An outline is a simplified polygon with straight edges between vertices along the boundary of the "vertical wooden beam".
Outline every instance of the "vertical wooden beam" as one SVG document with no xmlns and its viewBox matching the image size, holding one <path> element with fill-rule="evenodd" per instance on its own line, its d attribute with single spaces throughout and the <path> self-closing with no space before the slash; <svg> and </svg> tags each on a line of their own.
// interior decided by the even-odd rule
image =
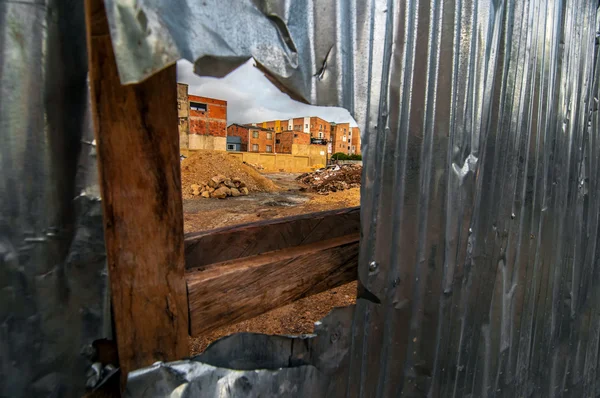
<svg viewBox="0 0 600 398">
<path fill-rule="evenodd" d="M 131 370 L 150 365 L 154 362 L 179 359 L 188 355 L 188 310 L 184 265 L 183 208 L 182 210 L 175 66 L 167 68 L 139 84 L 124 86 L 120 83 L 104 7 L 103 0 L 86 0 L 87 37 L 93 118 L 96 138 L 104 216 L 105 237 L 120 365 L 124 376 Z"/>
</svg>

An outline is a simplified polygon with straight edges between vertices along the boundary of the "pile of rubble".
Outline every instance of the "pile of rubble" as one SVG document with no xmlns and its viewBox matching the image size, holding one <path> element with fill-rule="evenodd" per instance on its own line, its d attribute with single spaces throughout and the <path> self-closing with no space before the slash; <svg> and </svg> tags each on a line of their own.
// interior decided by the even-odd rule
<svg viewBox="0 0 600 398">
<path fill-rule="evenodd" d="M 307 185 L 310 190 L 323 194 L 340 191 L 351 188 L 360 187 L 362 170 L 362 165 L 346 164 L 332 166 L 309 173 L 304 173 L 295 179 Z"/>
<path fill-rule="evenodd" d="M 229 196 L 231 197 L 248 196 L 249 191 L 244 182 L 239 178 L 228 178 L 222 175 L 216 175 L 210 179 L 207 183 L 202 185 L 194 184 L 191 185 L 192 193 L 193 196 L 200 196 L 206 198 L 213 198 L 224 199 Z"/>
</svg>

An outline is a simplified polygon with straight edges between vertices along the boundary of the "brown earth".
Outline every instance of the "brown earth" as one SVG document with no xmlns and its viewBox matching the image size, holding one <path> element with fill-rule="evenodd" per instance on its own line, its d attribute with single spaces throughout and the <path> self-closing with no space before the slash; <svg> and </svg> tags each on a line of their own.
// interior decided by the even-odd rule
<svg viewBox="0 0 600 398">
<path fill-rule="evenodd" d="M 297 174 L 281 174 L 266 175 L 281 188 L 278 192 L 263 192 L 248 196 L 223 200 L 211 199 L 200 199 L 184 200 L 184 230 L 188 232 L 217 228 L 230 225 L 284 217 L 299 214 L 356 206 L 360 205 L 360 187 L 330 193 L 326 195 L 300 191 L 301 186 L 295 180 Z M 356 295 L 356 281 L 355 282 L 306 298 L 264 314 L 256 318 L 218 329 L 196 338 L 190 338 L 190 350 L 192 355 L 200 353 L 211 343 L 221 337 L 240 332 L 250 332 L 287 335 L 312 333 L 315 322 L 321 319 L 335 307 L 341 307 L 354 304 Z"/>
<path fill-rule="evenodd" d="M 238 159 L 224 152 L 204 150 L 192 152 L 189 157 L 183 160 L 181 164 L 182 184 L 183 199 L 189 199 L 194 197 L 192 194 L 192 184 L 205 185 L 213 176 L 222 175 L 230 179 L 239 178 L 244 182 L 250 192 L 273 192 L 279 189 L 273 182 L 261 174 L 251 166 L 242 162 Z"/>
</svg>

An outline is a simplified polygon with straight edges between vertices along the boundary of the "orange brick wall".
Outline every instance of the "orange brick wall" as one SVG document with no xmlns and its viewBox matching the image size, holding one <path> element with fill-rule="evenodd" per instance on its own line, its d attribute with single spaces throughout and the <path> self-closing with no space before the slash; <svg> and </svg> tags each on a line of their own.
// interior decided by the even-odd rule
<svg viewBox="0 0 600 398">
<path fill-rule="evenodd" d="M 353 127 L 352 130 L 352 144 L 355 148 L 353 154 L 361 154 L 361 142 L 360 131 L 358 127 Z"/>
<path fill-rule="evenodd" d="M 304 118 L 294 118 L 293 121 L 293 129 L 299 131 L 303 131 L 304 125 L 303 127 L 304 122 Z"/>
<path fill-rule="evenodd" d="M 310 139 L 309 134 L 304 133 L 296 131 L 288 131 L 290 130 L 279 133 L 276 134 L 276 141 L 275 145 L 276 149 L 276 153 L 283 153 L 292 154 L 292 144 L 310 145 Z M 278 139 L 279 143 L 276 143 Z"/>
<path fill-rule="evenodd" d="M 267 145 L 271 145 L 271 149 L 270 153 L 274 153 L 275 149 L 275 139 L 276 133 L 273 131 L 257 130 L 250 128 L 250 135 L 248 147 L 248 152 L 267 152 Z M 258 132 L 258 138 L 254 138 L 254 132 Z M 254 145 L 258 145 L 258 151 L 254 150 Z M 269 134 L 271 134 L 271 138 L 267 138 Z"/>
<path fill-rule="evenodd" d="M 276 133 L 276 153 L 291 154 L 293 141 L 293 136 L 294 132 L 286 131 L 287 132 Z M 297 134 L 299 133 L 294 133 Z"/>
<path fill-rule="evenodd" d="M 323 119 L 316 117 L 310 117 L 310 134 L 312 138 L 319 138 L 319 132 L 323 132 L 323 138 L 329 140 L 331 136 L 331 127 L 330 123 Z"/>
<path fill-rule="evenodd" d="M 209 135 L 219 137 L 226 137 L 227 119 L 227 102 L 222 100 L 215 99 L 193 95 L 189 95 L 189 102 L 195 102 L 202 103 L 207 105 L 207 111 L 192 110 L 190 106 L 189 115 L 189 130 L 190 134 Z"/>
<path fill-rule="evenodd" d="M 333 145 L 332 152 L 335 153 L 341 152 L 347 154 L 349 154 L 348 146 L 352 144 L 349 140 L 349 132 L 351 128 L 349 123 L 341 123 L 336 125 L 333 129 L 333 134 L 332 139 Z M 344 141 L 344 137 L 347 139 Z"/>
</svg>

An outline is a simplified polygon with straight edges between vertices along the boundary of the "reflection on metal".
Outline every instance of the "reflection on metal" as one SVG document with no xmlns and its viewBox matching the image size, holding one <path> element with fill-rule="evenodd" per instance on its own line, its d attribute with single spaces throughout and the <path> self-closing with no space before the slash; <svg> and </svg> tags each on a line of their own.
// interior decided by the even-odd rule
<svg viewBox="0 0 600 398">
<path fill-rule="evenodd" d="M 109 0 L 112 26 L 123 78 L 135 82 L 162 66 L 180 56 L 197 61 L 198 72 L 206 74 L 208 66 L 237 64 L 251 54 L 270 75 L 300 97 L 321 105 L 343 105 L 354 114 L 362 130 L 365 162 L 362 207 L 363 234 L 360 265 L 361 296 L 355 312 L 349 378 L 336 389 L 339 396 L 462 396 L 549 396 L 556 395 L 589 396 L 597 393 L 600 290 L 598 233 L 600 202 L 600 150 L 597 113 L 596 32 L 596 3 L 585 0 L 495 0 L 319 1 L 282 1 L 208 2 L 182 1 L 179 9 L 167 1 L 155 0 L 134 6 L 124 0 Z M 146 16 L 134 27 L 125 23 Z M 134 63 L 127 54 L 136 54 L 140 62 Z"/>
<path fill-rule="evenodd" d="M 280 397 L 284 396 L 299 397 L 320 397 L 335 396 L 338 384 L 345 383 L 352 322 L 354 307 L 337 308 L 315 327 L 315 335 L 299 337 L 273 336 L 245 333 L 241 333 L 226 337 L 209 346 L 204 353 L 192 359 L 166 363 L 157 363 L 150 367 L 131 372 L 128 378 L 126 396 L 131 397 L 152 396 L 201 397 Z"/>
<path fill-rule="evenodd" d="M 94 340 L 107 336 L 103 329 L 105 324 L 106 272 L 102 222 L 94 146 L 88 108 L 83 1 L 42 1 L 0 1 L 0 145 L 0 397 L 81 397 L 84 391 L 87 371 L 92 363 L 85 355 Z"/>
<path fill-rule="evenodd" d="M 364 161 L 359 298 L 351 325 L 342 332 L 346 344 L 335 349 L 342 359 L 330 360 L 327 348 L 296 366 L 256 371 L 261 353 L 250 347 L 240 374 L 219 366 L 237 367 L 229 342 L 247 347 L 266 338 L 237 336 L 213 346 L 200 362 L 183 362 L 139 370 L 130 377 L 129 394 L 140 395 L 144 387 L 163 385 L 162 395 L 192 393 L 198 385 L 235 391 L 251 384 L 263 394 L 274 394 L 271 382 L 330 396 L 574 396 L 594 396 L 600 392 L 598 358 L 600 335 L 600 146 L 598 110 L 597 3 L 587 0 L 408 0 L 404 1 L 312 0 L 178 0 L 105 0 L 122 81 L 136 82 L 182 57 L 196 62 L 199 74 L 222 75 L 252 56 L 277 84 L 298 98 L 317 104 L 349 108 L 361 127 Z M 82 346 L 101 336 L 105 275 L 101 223 L 93 159 L 91 136 L 85 117 L 85 61 L 81 1 L 26 0 L 0 3 L 0 140 L 0 294 L 0 396 L 71 395 L 85 383 L 86 361 L 77 355 Z"/>
</svg>

